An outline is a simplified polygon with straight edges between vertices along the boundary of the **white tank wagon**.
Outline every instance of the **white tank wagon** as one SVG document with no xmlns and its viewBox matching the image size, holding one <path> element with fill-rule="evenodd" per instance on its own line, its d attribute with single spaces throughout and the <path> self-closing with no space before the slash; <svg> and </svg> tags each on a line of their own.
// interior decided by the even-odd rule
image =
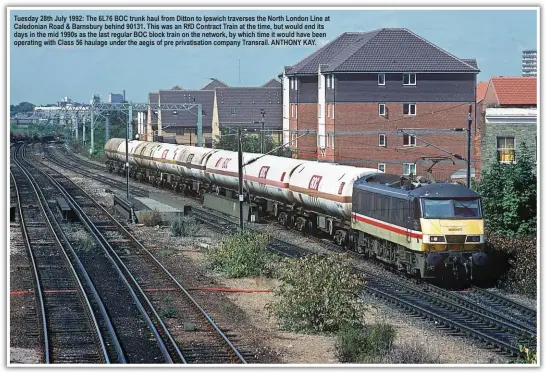
<svg viewBox="0 0 546 373">
<path fill-rule="evenodd" d="M 289 187 L 292 174 L 296 168 L 300 165 L 309 161 L 266 155 L 258 158 L 245 167 L 244 180 L 245 185 L 253 196 L 257 196 L 271 201 L 283 203 L 291 205 L 294 203 L 294 196 Z"/>
<path fill-rule="evenodd" d="M 152 162 L 153 168 L 163 173 L 174 175 L 179 175 L 179 171 L 176 162 L 176 158 L 177 154 L 183 150 L 183 146 L 174 144 L 160 143 L 151 150 L 152 156 Z"/>
<path fill-rule="evenodd" d="M 306 225 L 325 231 L 344 241 L 346 233 L 346 229 L 350 227 L 350 223 L 352 208 L 352 199 L 353 183 L 361 177 L 377 173 L 377 169 L 363 168 L 315 162 L 308 162 L 299 166 L 291 176 L 289 189 L 294 195 L 296 202 L 302 206 L 304 212 L 303 216 L 296 217 L 294 223 L 299 230 L 304 230 Z"/>
<path fill-rule="evenodd" d="M 153 156 L 155 149 L 162 145 L 161 143 L 153 142 L 144 142 L 138 146 L 134 151 L 134 158 L 137 166 L 144 169 L 149 170 L 153 170 L 154 168 Z"/>
<path fill-rule="evenodd" d="M 178 172 L 182 177 L 202 182 L 207 180 L 206 173 L 206 164 L 211 155 L 219 151 L 215 149 L 190 146 L 185 146 L 181 151 L 177 153 L 176 159 L 176 163 L 178 170 Z"/>
<path fill-rule="evenodd" d="M 237 191 L 239 183 L 238 160 L 238 153 L 224 150 L 219 150 L 211 155 L 206 162 L 206 174 L 209 182 L 219 188 L 223 188 L 230 190 Z M 263 154 L 243 153 L 243 165 L 261 156 Z M 248 170 L 247 167 L 243 167 L 243 177 L 247 174 Z"/>
<path fill-rule="evenodd" d="M 120 144 L 126 140 L 119 138 L 112 138 L 106 142 L 104 149 L 105 149 L 104 152 L 107 159 L 114 161 L 119 161 L 118 154 L 118 148 Z"/>
</svg>

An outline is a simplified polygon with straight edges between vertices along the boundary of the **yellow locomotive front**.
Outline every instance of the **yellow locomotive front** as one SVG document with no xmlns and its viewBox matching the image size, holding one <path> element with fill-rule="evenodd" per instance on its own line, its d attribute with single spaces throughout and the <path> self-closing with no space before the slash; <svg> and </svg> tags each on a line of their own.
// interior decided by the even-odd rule
<svg viewBox="0 0 546 373">
<path fill-rule="evenodd" d="M 469 189 L 454 185 L 443 185 L 442 188 L 423 188 L 424 193 L 418 196 L 417 201 L 420 211 L 419 223 L 423 235 L 420 250 L 426 257 L 426 264 L 429 272 L 448 271 L 460 277 L 476 277 L 477 268 L 484 266 L 487 260 L 487 256 L 483 251 L 485 244 L 485 236 L 481 200 L 478 194 Z"/>
</svg>

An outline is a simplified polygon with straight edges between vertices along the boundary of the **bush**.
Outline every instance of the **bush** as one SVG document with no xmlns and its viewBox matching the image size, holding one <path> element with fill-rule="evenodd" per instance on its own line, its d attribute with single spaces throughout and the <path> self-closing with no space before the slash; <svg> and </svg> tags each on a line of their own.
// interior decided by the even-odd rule
<svg viewBox="0 0 546 373">
<path fill-rule="evenodd" d="M 267 274 L 268 270 L 269 256 L 266 246 L 269 241 L 269 237 L 265 235 L 244 231 L 244 232 L 229 236 L 223 239 L 218 246 L 207 251 L 207 259 L 213 269 L 219 270 L 229 277 L 237 278 Z"/>
<path fill-rule="evenodd" d="M 270 306 L 282 327 L 297 331 L 307 330 L 314 331 L 337 331 L 342 324 L 358 322 L 360 312 L 363 306 L 359 298 L 363 288 L 363 279 L 359 274 L 355 274 L 344 262 L 344 255 L 313 255 L 298 260 L 290 259 L 285 260 L 279 267 L 279 279 L 282 283 L 275 291 L 276 301 Z"/>
<path fill-rule="evenodd" d="M 141 213 L 140 218 L 140 222 L 146 226 L 149 227 L 160 225 L 162 224 L 162 219 L 161 215 L 158 211 L 154 210 L 152 211 L 145 211 Z"/>
<path fill-rule="evenodd" d="M 536 236 L 521 238 L 510 238 L 497 235 L 488 235 L 486 239 L 487 247 L 486 247 L 489 258 L 489 265 L 497 274 L 496 278 L 500 277 L 498 281 L 498 285 L 503 288 L 529 296 L 536 297 L 537 289 L 537 241 Z"/>
<path fill-rule="evenodd" d="M 439 352 L 433 352 L 421 343 L 413 339 L 412 341 L 406 342 L 401 345 L 393 347 L 382 359 L 382 363 L 389 364 L 442 364 Z"/>
<path fill-rule="evenodd" d="M 364 326 L 360 324 L 345 324 L 339 333 L 336 347 L 339 359 L 343 362 L 354 363 L 380 363 L 391 349 L 395 335 L 395 330 L 391 325 L 383 323 L 379 323 L 369 326 Z"/>
<path fill-rule="evenodd" d="M 196 233 L 198 229 L 198 225 L 194 217 L 184 216 L 172 221 L 170 228 L 174 236 L 190 236 Z"/>
</svg>

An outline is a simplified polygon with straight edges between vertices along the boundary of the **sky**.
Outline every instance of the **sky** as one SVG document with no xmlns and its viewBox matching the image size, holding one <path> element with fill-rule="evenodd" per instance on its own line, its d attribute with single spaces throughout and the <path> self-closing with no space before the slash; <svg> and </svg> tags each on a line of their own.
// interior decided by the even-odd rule
<svg viewBox="0 0 546 373">
<path fill-rule="evenodd" d="M 406 28 L 461 59 L 476 58 L 480 71 L 477 81 L 487 81 L 492 76 L 521 76 L 521 51 L 529 49 L 537 49 L 537 10 L 449 9 L 428 10 L 414 9 L 389 9 L 383 10 L 357 9 L 321 10 L 305 9 L 275 10 L 263 8 L 255 10 L 213 10 L 209 8 L 205 10 L 83 10 L 10 10 L 8 14 L 11 30 L 9 36 L 9 100 L 12 105 L 26 100 L 36 105 L 54 103 L 67 96 L 75 101 L 88 103 L 94 94 L 99 94 L 105 102 L 109 92 L 120 93 L 125 89 L 127 101 L 147 102 L 148 93 L 178 85 L 186 89 L 200 89 L 208 83 L 210 78 L 216 78 L 231 86 L 259 86 L 280 74 L 285 66 L 295 64 L 344 32 L 365 32 L 380 28 Z M 194 46 L 174 47 L 115 46 L 97 47 L 57 46 L 53 47 L 17 47 L 13 45 L 14 33 L 21 30 L 14 30 L 14 15 L 21 17 L 49 15 L 53 16 L 88 15 L 101 15 L 246 16 L 330 16 L 330 22 L 322 22 L 327 37 L 317 39 L 316 46 L 284 46 L 198 47 Z"/>
</svg>

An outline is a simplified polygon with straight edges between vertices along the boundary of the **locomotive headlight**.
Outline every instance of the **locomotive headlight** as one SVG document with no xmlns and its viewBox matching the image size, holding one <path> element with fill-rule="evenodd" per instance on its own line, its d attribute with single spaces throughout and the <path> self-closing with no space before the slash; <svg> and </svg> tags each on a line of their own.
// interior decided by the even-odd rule
<svg viewBox="0 0 546 373">
<path fill-rule="evenodd" d="M 430 236 L 430 242 L 445 242 L 445 237 L 443 236 Z"/>
<path fill-rule="evenodd" d="M 469 243 L 479 243 L 481 238 L 480 235 L 468 235 L 466 239 L 466 242 Z"/>
</svg>

